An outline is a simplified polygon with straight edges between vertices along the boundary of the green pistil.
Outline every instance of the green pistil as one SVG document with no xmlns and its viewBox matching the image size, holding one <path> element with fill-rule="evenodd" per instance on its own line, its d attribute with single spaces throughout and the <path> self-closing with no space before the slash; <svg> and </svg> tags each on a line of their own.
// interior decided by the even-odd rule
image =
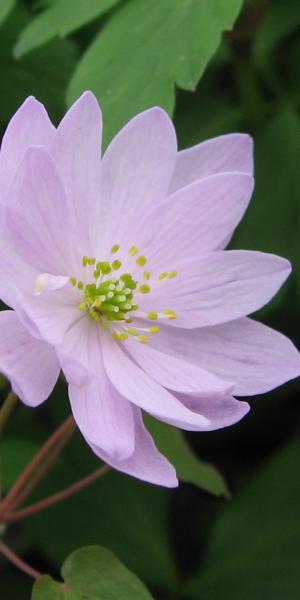
<svg viewBox="0 0 300 600">
<path fill-rule="evenodd" d="M 132 304 L 133 294 L 131 290 L 136 288 L 136 284 L 131 275 L 126 274 L 117 280 L 112 278 L 98 284 L 94 283 L 88 284 L 84 287 L 85 302 L 80 304 L 81 309 L 85 308 L 93 319 L 98 322 L 102 318 L 119 321 L 127 319 L 127 313 L 137 309 L 137 305 Z"/>
</svg>

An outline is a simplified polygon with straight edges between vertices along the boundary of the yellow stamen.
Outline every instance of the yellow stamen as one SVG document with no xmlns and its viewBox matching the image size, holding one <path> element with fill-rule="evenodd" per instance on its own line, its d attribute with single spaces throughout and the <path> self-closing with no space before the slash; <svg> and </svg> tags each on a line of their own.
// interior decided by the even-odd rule
<svg viewBox="0 0 300 600">
<path fill-rule="evenodd" d="M 147 314 L 147 318 L 151 319 L 152 320 L 156 320 L 158 318 L 158 314 L 155 312 L 150 312 Z"/>
<path fill-rule="evenodd" d="M 88 264 L 88 258 L 87 256 L 83 256 L 82 261 L 82 265 L 85 266 Z"/>
<path fill-rule="evenodd" d="M 78 289 L 82 290 L 84 287 L 84 282 L 82 281 L 78 281 L 77 285 Z"/>
<path fill-rule="evenodd" d="M 118 244 L 116 244 L 112 246 L 111 250 L 111 254 L 113 254 L 117 252 L 120 248 L 120 245 Z"/>
<path fill-rule="evenodd" d="M 150 286 L 147 284 L 143 284 L 139 287 L 139 291 L 143 294 L 149 293 L 151 290 Z"/>
<path fill-rule="evenodd" d="M 139 342 L 145 344 L 149 343 L 147 342 L 149 341 L 147 336 L 145 335 L 140 335 L 138 338 Z"/>
<path fill-rule="evenodd" d="M 122 265 L 121 261 L 119 260 L 114 260 L 112 263 L 112 267 L 114 270 L 118 270 Z"/>
<path fill-rule="evenodd" d="M 116 341 L 124 341 L 128 339 L 128 337 L 127 333 L 113 333 L 112 336 Z"/>
<path fill-rule="evenodd" d="M 77 281 L 75 277 L 74 276 L 70 278 L 70 283 L 74 286 L 76 286 Z"/>
<path fill-rule="evenodd" d="M 149 328 L 149 332 L 152 334 L 155 334 L 159 332 L 160 330 L 159 326 L 152 326 Z"/>
<path fill-rule="evenodd" d="M 149 280 L 151 277 L 151 272 L 149 271 L 144 271 L 143 276 L 145 280 Z"/>
<path fill-rule="evenodd" d="M 168 276 L 170 278 L 168 279 L 173 279 L 175 276 L 176 278 L 177 272 L 178 271 L 174 270 L 170 272 Z"/>
<path fill-rule="evenodd" d="M 168 277 L 168 273 L 167 272 L 163 272 L 159 275 L 158 279 L 161 280 L 162 280 Z"/>
<path fill-rule="evenodd" d="M 138 335 L 138 330 L 134 328 L 128 328 L 128 330 L 127 330 L 129 335 L 136 336 Z"/>
<path fill-rule="evenodd" d="M 132 246 L 128 251 L 128 254 L 131 256 L 133 256 L 137 254 L 138 252 L 138 248 L 136 246 Z"/>
<path fill-rule="evenodd" d="M 169 319 L 176 319 L 177 315 L 176 314 L 173 310 L 166 310 L 162 313 Z"/>
<path fill-rule="evenodd" d="M 138 266 L 144 266 L 146 264 L 147 260 L 145 256 L 139 256 L 136 260 L 137 267 Z"/>
<path fill-rule="evenodd" d="M 94 257 L 91 257 L 87 258 L 87 264 L 92 265 L 94 265 L 96 263 L 96 259 Z"/>
</svg>

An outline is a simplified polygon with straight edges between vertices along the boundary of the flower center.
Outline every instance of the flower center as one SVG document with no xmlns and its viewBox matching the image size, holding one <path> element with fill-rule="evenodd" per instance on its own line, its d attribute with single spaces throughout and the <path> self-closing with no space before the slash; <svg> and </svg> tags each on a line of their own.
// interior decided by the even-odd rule
<svg viewBox="0 0 300 600">
<path fill-rule="evenodd" d="M 118 274 L 122 266 L 121 260 L 117 259 L 109 261 L 97 261 L 95 257 L 83 256 L 82 261 L 84 272 L 86 283 L 82 280 L 78 280 L 74 277 L 70 277 L 71 284 L 83 292 L 83 299 L 78 306 L 79 310 L 86 311 L 92 319 L 110 332 L 113 338 L 121 342 L 132 336 L 143 344 L 148 342 L 148 333 L 155 334 L 159 332 L 159 326 L 152 324 L 158 319 L 176 319 L 176 314 L 171 310 L 166 310 L 161 313 L 151 312 L 146 313 L 140 310 L 138 303 L 138 296 L 150 293 L 152 288 L 167 278 L 172 279 L 177 275 L 176 271 L 162 272 L 150 286 L 151 272 L 144 270 L 141 278 L 135 278 L 128 272 Z M 138 247 L 132 246 L 128 251 L 128 258 L 135 261 L 134 267 L 143 268 L 147 262 L 146 256 L 138 255 Z M 153 322 L 150 326 L 132 326 L 136 317 Z M 111 248 L 111 254 L 116 254 L 120 248 L 118 243 Z"/>
</svg>

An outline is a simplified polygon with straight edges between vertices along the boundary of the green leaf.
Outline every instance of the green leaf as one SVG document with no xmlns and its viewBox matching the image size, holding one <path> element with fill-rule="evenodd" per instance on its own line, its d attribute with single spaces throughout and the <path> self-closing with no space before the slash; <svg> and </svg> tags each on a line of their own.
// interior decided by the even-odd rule
<svg viewBox="0 0 300 600">
<path fill-rule="evenodd" d="M 0 23 L 2 23 L 6 18 L 14 6 L 15 4 L 15 0 L 1 0 L 0 7 Z"/>
<path fill-rule="evenodd" d="M 12 12 L 1 28 L 0 74 L 1 82 L 1 112 L 0 116 L 1 124 L 6 126 L 13 113 L 28 95 L 34 95 L 41 101 L 45 103 L 51 116 L 55 118 L 60 118 L 65 109 L 64 95 L 63 95 L 66 84 L 74 67 L 77 54 L 75 45 L 69 40 L 56 40 L 44 47 L 17 61 L 13 59 L 12 52 L 13 45 L 19 32 L 28 22 L 28 14 L 21 5 L 16 10 Z"/>
<path fill-rule="evenodd" d="M 187 598 L 195 600 L 215 599 L 230 600 L 279 600 L 288 599 L 293 600 L 300 597 L 299 556 L 300 523 L 299 516 L 300 494 L 299 465 L 300 457 L 300 442 L 299 438 L 277 455 L 230 503 L 226 504 L 216 521 L 210 540 L 206 559 L 199 573 L 189 584 Z"/>
<path fill-rule="evenodd" d="M 96 18 L 101 16 L 115 5 L 120 0 L 89 0 L 85 3 L 80 0 L 58 0 L 30 21 L 21 33 L 14 48 L 14 53 L 17 58 L 40 46 L 51 40 L 57 36 L 63 37 L 80 28 Z"/>
<path fill-rule="evenodd" d="M 222 476 L 213 465 L 205 462 L 196 456 L 189 446 L 181 432 L 177 429 L 152 418 L 147 415 L 145 422 L 159 449 L 170 461 L 175 466 L 179 479 L 186 482 L 194 484 L 200 488 L 215 495 L 229 497 L 229 493 L 225 482 Z"/>
<path fill-rule="evenodd" d="M 132 573 L 108 550 L 99 546 L 80 548 L 72 553 L 63 565 L 62 574 L 65 584 L 56 583 L 50 576 L 44 576 L 35 583 L 32 592 L 32 600 L 150 600 L 154 600 L 141 581 Z"/>
<path fill-rule="evenodd" d="M 105 133 L 106 143 L 127 120 L 138 112 L 157 104 L 172 113 L 175 100 L 175 83 L 180 87 L 190 90 L 194 89 L 207 64 L 219 45 L 222 31 L 231 28 L 242 4 L 242 0 L 210 0 L 210 2 L 195 0 L 151 0 L 131 0 L 122 5 L 102 29 L 83 57 L 76 70 L 68 91 L 69 104 L 86 89 L 91 89 L 96 94 L 104 111 Z"/>
<path fill-rule="evenodd" d="M 79 546 L 103 543 L 131 568 L 146 583 L 155 586 L 172 586 L 176 580 L 176 573 L 171 545 L 168 539 L 168 507 L 166 490 L 143 483 L 115 472 L 111 472 L 88 488 L 66 501 L 64 507 L 61 503 L 47 510 L 47 519 L 43 512 L 25 521 L 23 526 L 26 538 L 33 545 L 42 549 L 43 553 L 53 564 L 60 565 L 66 555 Z M 99 465 L 99 461 L 95 460 L 78 435 L 78 457 L 67 460 L 70 455 L 69 446 L 64 452 L 60 466 L 56 465 L 49 478 L 41 487 L 39 497 L 44 497 L 64 487 L 82 476 L 78 471 L 78 467 L 85 454 L 92 464 L 91 470 Z M 85 473 L 91 469 L 86 466 Z"/>
<path fill-rule="evenodd" d="M 281 0 L 272 0 L 264 18 L 257 30 L 254 42 L 254 53 L 258 61 L 265 62 L 278 43 L 282 41 L 285 37 L 296 29 L 300 23 L 300 4 L 299 0 L 289 0 L 285 2 Z"/>
</svg>

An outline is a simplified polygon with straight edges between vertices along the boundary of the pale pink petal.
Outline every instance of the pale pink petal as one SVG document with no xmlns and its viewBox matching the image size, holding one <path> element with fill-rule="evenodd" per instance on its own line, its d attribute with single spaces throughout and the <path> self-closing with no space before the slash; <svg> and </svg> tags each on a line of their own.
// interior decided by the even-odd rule
<svg viewBox="0 0 300 600">
<path fill-rule="evenodd" d="M 181 189 L 147 213 L 137 227 L 136 243 L 146 255 L 151 269 L 160 269 L 164 271 L 166 265 L 170 265 L 175 260 L 190 260 L 219 247 L 222 242 L 231 235 L 247 208 L 253 189 L 253 179 L 251 175 L 243 173 L 222 173 L 203 179 Z"/>
<path fill-rule="evenodd" d="M 114 243 L 126 243 L 126 240 L 131 240 L 132 246 L 134 233 L 132 229 L 138 213 L 142 214 L 146 210 L 154 203 L 157 203 L 163 199 L 167 191 L 174 167 L 176 158 L 176 136 L 173 125 L 167 114 L 161 108 L 153 108 L 138 115 L 125 126 L 112 141 L 104 155 L 102 165 L 102 202 L 104 202 L 104 214 L 107 210 L 106 231 L 107 231 L 106 242 L 102 248 L 108 250 Z"/>
<path fill-rule="evenodd" d="M 72 328 L 77 321 L 86 318 L 85 314 L 78 310 L 78 302 L 80 302 L 76 296 L 77 291 L 71 285 L 54 291 L 46 290 L 39 296 L 34 296 L 34 288 L 32 294 L 21 292 L 15 285 L 7 285 L 0 289 L 1 297 L 6 304 L 14 309 L 17 313 L 19 318 L 32 335 L 49 343 L 55 345 L 60 344 L 69 328 Z"/>
<path fill-rule="evenodd" d="M 99 245 L 99 237 L 102 233 L 101 202 L 100 171 L 102 125 L 102 116 L 97 100 L 91 92 L 85 92 L 73 105 L 66 114 L 58 127 L 56 135 L 50 151 L 61 177 L 65 190 L 71 201 L 77 228 L 77 244 L 81 244 L 81 255 L 94 255 L 96 241 Z"/>
<path fill-rule="evenodd" d="M 73 413 L 79 428 L 89 444 L 93 444 L 100 448 L 113 459 L 122 460 L 132 455 L 134 451 L 134 425 L 132 408 L 127 399 L 121 396 L 108 379 L 103 364 L 100 341 L 100 327 L 90 318 L 86 317 L 77 322 L 66 334 L 62 344 L 57 349 L 58 356 L 64 373 L 69 383 L 69 395 Z"/>
<path fill-rule="evenodd" d="M 27 98 L 12 118 L 7 128 L 2 141 L 0 157 L 0 202 L 10 201 L 8 189 L 19 165 L 28 146 L 37 145 L 49 146 L 54 138 L 55 132 L 55 128 L 52 124 L 43 105 L 32 96 Z"/>
<path fill-rule="evenodd" d="M 122 461 L 114 460 L 95 445 L 91 446 L 95 453 L 104 461 L 109 464 L 114 468 L 118 470 L 142 480 L 154 484 L 172 488 L 178 486 L 178 482 L 175 469 L 170 463 L 157 449 L 150 435 L 144 427 L 141 415 L 139 410 L 134 407 L 135 431 L 135 450 L 131 457 Z"/>
<path fill-rule="evenodd" d="M 216 396 L 213 398 L 201 398 L 191 395 L 175 394 L 181 402 L 190 409 L 202 415 L 206 416 L 209 421 L 209 424 L 206 431 L 211 431 L 230 426 L 236 423 L 244 417 L 249 412 L 250 408 L 249 404 L 246 402 L 238 400 L 231 396 L 222 397 Z"/>
<path fill-rule="evenodd" d="M 246 134 L 229 134 L 208 140 L 178 153 L 174 175 L 171 182 L 169 193 L 176 191 L 176 190 L 202 178 L 214 174 L 223 172 L 242 172 L 251 174 L 253 171 L 253 143 L 251 137 Z"/>
<path fill-rule="evenodd" d="M 141 312 L 172 310 L 178 315 L 176 319 L 167 321 L 168 325 L 190 328 L 200 327 L 222 323 L 244 316 L 257 310 L 267 303 L 275 294 L 289 275 L 291 269 L 290 263 L 286 260 L 271 254 L 247 251 L 219 251 L 204 256 L 196 260 L 174 265 L 178 275 L 172 279 L 165 279 L 154 284 L 150 293 L 137 295 L 136 300 Z"/>
<path fill-rule="evenodd" d="M 203 397 L 207 400 L 211 397 L 223 396 L 234 388 L 234 384 L 230 385 L 228 381 L 224 382 L 207 371 L 185 360 L 163 353 L 148 345 L 141 344 L 133 339 L 127 339 L 125 347 L 134 360 L 147 374 L 161 385 L 171 390 L 180 392 L 193 393 Z"/>
<path fill-rule="evenodd" d="M 16 284 L 21 290 L 30 291 L 34 289 L 35 282 L 39 272 L 30 265 L 16 252 L 15 248 L 7 237 L 7 232 L 2 221 L 0 224 L 0 297 L 3 299 L 2 293 L 3 289 L 9 284 Z M 8 304 L 5 299 L 4 302 Z"/>
<path fill-rule="evenodd" d="M 207 419 L 189 410 L 182 404 L 169 392 L 157 383 L 134 363 L 117 344 L 107 336 L 102 339 L 103 356 L 104 366 L 108 376 L 112 383 L 119 393 L 131 402 L 161 420 L 187 430 L 205 430 L 210 423 Z"/>
<path fill-rule="evenodd" d="M 26 404 L 30 406 L 36 406 L 46 400 L 51 393 L 59 375 L 60 367 L 55 352 L 51 346 L 32 337 L 20 322 L 14 311 L 2 311 L 0 314 L 0 325 L 1 329 L 0 344 L 0 370 L 10 381 L 13 389 L 20 399 Z"/>
<path fill-rule="evenodd" d="M 196 330 L 185 330 L 163 327 L 160 334 L 151 341 L 159 350 L 185 359 L 197 364 L 224 379 L 230 381 L 233 377 L 236 382 L 234 393 L 240 396 L 247 396 L 264 393 L 300 375 L 300 354 L 290 340 L 280 333 L 266 326 L 251 319 L 245 318 L 225 324 Z"/>
<path fill-rule="evenodd" d="M 55 166 L 46 150 L 41 147 L 32 147 L 27 150 L 10 189 L 10 201 L 7 207 L 7 222 L 10 234 L 16 249 L 21 256 L 41 273 L 45 271 L 57 275 L 72 275 L 72 271 L 76 263 L 76 238 L 72 237 L 73 231 L 73 225 L 72 208 L 66 197 Z"/>
<path fill-rule="evenodd" d="M 133 454 L 135 446 L 134 435 L 134 426 L 133 415 L 130 403 L 117 392 L 108 379 L 100 364 L 97 377 L 92 377 L 88 383 L 81 386 L 69 385 L 69 396 L 74 417 L 81 432 L 89 444 L 95 445 L 103 450 L 107 455 L 116 460 L 123 460 Z"/>
</svg>

